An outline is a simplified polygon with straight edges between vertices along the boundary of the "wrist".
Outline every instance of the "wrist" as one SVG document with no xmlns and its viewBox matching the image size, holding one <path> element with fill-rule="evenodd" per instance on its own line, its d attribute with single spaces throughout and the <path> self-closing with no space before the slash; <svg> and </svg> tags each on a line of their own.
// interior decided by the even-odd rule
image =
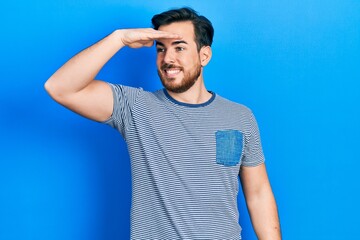
<svg viewBox="0 0 360 240">
<path fill-rule="evenodd" d="M 127 46 L 126 45 L 123 40 L 123 34 L 124 30 L 120 29 L 115 30 L 112 34 L 112 36 L 113 34 L 116 40 L 116 42 L 120 44 L 120 48 L 121 47 Z"/>
</svg>

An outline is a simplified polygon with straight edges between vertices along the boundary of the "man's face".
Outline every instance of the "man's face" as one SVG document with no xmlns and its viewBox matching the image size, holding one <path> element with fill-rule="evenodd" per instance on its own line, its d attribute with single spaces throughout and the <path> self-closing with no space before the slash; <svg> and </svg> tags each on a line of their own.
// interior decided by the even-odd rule
<svg viewBox="0 0 360 240">
<path fill-rule="evenodd" d="M 176 22 L 166 25 L 160 26 L 158 30 L 179 34 L 183 39 L 162 39 L 156 42 L 157 54 L 157 66 L 158 74 L 164 87 L 168 90 L 175 93 L 183 93 L 192 87 L 198 79 L 202 71 L 202 67 L 200 61 L 200 57 L 195 40 L 194 29 L 193 24 L 189 21 L 184 22 Z"/>
</svg>

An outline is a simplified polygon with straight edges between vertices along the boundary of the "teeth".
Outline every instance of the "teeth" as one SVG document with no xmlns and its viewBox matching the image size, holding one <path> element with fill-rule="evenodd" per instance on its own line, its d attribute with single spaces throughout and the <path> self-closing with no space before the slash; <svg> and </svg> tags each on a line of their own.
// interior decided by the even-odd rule
<svg viewBox="0 0 360 240">
<path fill-rule="evenodd" d="M 176 74 L 180 72 L 180 70 L 179 69 L 171 70 L 169 70 L 169 69 L 165 71 L 169 74 Z"/>
</svg>

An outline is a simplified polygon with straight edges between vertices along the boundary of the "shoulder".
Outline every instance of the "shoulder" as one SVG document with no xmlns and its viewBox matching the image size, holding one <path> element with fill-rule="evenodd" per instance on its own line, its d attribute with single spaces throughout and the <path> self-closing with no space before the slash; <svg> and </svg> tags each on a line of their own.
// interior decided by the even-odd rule
<svg viewBox="0 0 360 240">
<path fill-rule="evenodd" d="M 112 83 L 108 83 L 115 93 L 124 92 L 142 92 L 143 90 L 142 88 L 138 87 L 133 87 L 120 84 Z"/>
<path fill-rule="evenodd" d="M 165 97 L 164 95 L 164 91 L 160 89 L 161 90 L 152 91 L 144 90 L 143 88 L 139 87 L 125 86 L 127 85 L 109 83 L 113 91 L 115 99 L 116 98 L 117 99 L 129 101 L 132 105 L 136 105 L 141 108 L 142 107 L 149 107 L 155 104 L 156 105 L 162 102 L 164 102 Z"/>
<path fill-rule="evenodd" d="M 231 112 L 235 114 L 248 115 L 252 115 L 252 110 L 248 107 L 243 104 L 236 102 L 230 100 L 219 95 L 216 96 L 217 100 L 219 109 L 225 112 Z"/>
<path fill-rule="evenodd" d="M 147 98 L 151 97 L 153 98 L 160 94 L 160 91 L 151 92 L 143 89 L 144 88 L 138 87 L 129 86 L 125 85 L 112 83 L 108 83 L 110 86 L 113 92 L 114 96 L 118 97 L 135 98 L 143 97 Z"/>
</svg>

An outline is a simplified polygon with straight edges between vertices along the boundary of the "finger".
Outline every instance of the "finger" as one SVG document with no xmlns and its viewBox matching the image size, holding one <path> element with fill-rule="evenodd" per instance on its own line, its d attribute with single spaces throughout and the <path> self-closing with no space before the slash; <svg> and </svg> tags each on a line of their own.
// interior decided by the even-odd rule
<svg viewBox="0 0 360 240">
<path fill-rule="evenodd" d="M 154 45 L 154 41 L 149 41 L 143 44 L 145 45 L 143 46 L 148 47 L 152 47 Z"/>
<path fill-rule="evenodd" d="M 178 34 L 170 32 L 162 31 L 151 29 L 147 30 L 149 33 L 148 37 L 150 37 L 155 40 L 157 39 L 166 38 L 180 39 L 183 37 Z"/>
<path fill-rule="evenodd" d="M 159 31 L 156 34 L 156 39 L 165 38 L 169 38 L 180 39 L 183 37 L 178 34 L 169 32 Z"/>
</svg>

